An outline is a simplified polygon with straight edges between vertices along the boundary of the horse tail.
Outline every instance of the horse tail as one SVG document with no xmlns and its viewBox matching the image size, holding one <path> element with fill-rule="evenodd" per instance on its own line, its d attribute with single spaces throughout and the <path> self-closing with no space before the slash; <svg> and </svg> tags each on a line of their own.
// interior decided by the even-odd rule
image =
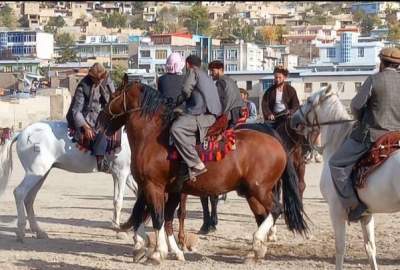
<svg viewBox="0 0 400 270">
<path fill-rule="evenodd" d="M 0 194 L 1 196 L 4 192 L 6 188 L 11 174 L 13 169 L 12 154 L 12 146 L 14 142 L 18 139 L 20 133 L 16 133 L 11 140 L 7 140 L 1 147 L 0 145 Z"/>
<path fill-rule="evenodd" d="M 298 182 L 298 177 L 291 158 L 288 156 L 286 167 L 282 176 L 282 184 L 283 202 L 284 214 L 286 223 L 290 231 L 296 231 L 303 235 L 307 235 L 309 231 L 308 225 L 305 220 L 306 214 L 304 211 L 302 201 L 299 193 Z"/>
</svg>

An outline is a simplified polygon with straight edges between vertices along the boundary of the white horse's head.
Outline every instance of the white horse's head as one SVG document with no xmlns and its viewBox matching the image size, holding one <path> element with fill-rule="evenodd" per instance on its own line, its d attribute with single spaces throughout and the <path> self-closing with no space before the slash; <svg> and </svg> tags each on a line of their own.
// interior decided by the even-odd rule
<svg viewBox="0 0 400 270">
<path fill-rule="evenodd" d="M 320 125 L 334 121 L 348 119 L 349 117 L 344 107 L 339 100 L 338 93 L 332 90 L 331 84 L 328 85 L 309 97 L 305 103 L 295 112 L 291 120 L 291 127 L 297 131 L 300 134 L 311 138 L 318 135 L 320 131 Z"/>
</svg>

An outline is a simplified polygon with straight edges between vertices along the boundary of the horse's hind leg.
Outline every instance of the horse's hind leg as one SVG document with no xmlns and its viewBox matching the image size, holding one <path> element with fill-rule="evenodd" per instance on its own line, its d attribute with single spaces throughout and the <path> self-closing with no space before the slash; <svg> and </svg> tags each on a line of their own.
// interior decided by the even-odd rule
<svg viewBox="0 0 400 270">
<path fill-rule="evenodd" d="M 199 232 L 201 234 L 207 234 L 209 233 L 210 225 L 210 218 L 211 220 L 208 204 L 208 200 L 209 196 L 202 196 L 200 197 L 203 213 L 203 224 L 200 229 Z"/>
<path fill-rule="evenodd" d="M 361 223 L 361 225 L 363 233 L 365 249 L 370 263 L 371 269 L 378 269 L 377 263 L 376 260 L 376 248 L 375 244 L 374 227 L 374 219 L 372 215 L 371 216 L 367 216 L 362 218 Z"/>
<path fill-rule="evenodd" d="M 42 186 L 48 174 L 47 172 L 41 179 L 31 190 L 26 197 L 24 201 L 30 226 L 32 232 L 36 233 L 36 237 L 39 239 L 44 239 L 48 238 L 48 236 L 39 226 L 37 222 L 33 207 L 36 196 L 38 192 Z"/>
<path fill-rule="evenodd" d="M 43 175 L 25 175 L 23 180 L 14 190 L 14 195 L 16 204 L 18 221 L 17 222 L 17 241 L 23 242 L 25 236 L 26 218 L 25 211 L 24 202 L 26 198 L 33 188 L 38 185 L 38 190 L 41 186 L 40 182 L 43 178 Z M 32 201 L 32 209 L 33 207 L 33 199 Z"/>
<path fill-rule="evenodd" d="M 214 232 L 216 231 L 216 227 L 218 223 L 217 209 L 218 201 L 218 196 L 210 196 L 211 208 L 210 225 L 210 232 Z"/>
<path fill-rule="evenodd" d="M 254 215 L 258 226 L 258 230 L 254 233 L 253 240 L 253 251 L 256 259 L 263 258 L 267 252 L 266 239 L 265 239 L 269 231 L 274 224 L 274 220 L 272 214 L 268 214 L 266 209 L 254 196 L 248 196 L 247 200 L 252 211 Z"/>
</svg>

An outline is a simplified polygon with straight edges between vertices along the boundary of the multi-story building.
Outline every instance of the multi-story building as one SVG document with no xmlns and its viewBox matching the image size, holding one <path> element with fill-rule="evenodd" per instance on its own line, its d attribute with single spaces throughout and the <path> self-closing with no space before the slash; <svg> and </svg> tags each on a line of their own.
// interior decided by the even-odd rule
<svg viewBox="0 0 400 270">
<path fill-rule="evenodd" d="M 352 3 L 351 9 L 353 13 L 359 10 L 363 11 L 364 13 L 369 14 L 377 15 L 384 14 L 385 9 L 389 7 L 395 10 L 400 8 L 400 4 L 398 2 L 394 2 L 383 1 L 379 2 L 364 2 Z"/>
<path fill-rule="evenodd" d="M 118 39 L 117 36 L 105 36 L 87 36 L 85 42 L 76 43 L 75 50 L 78 56 L 81 61 L 95 62 L 99 62 L 103 64 L 107 67 L 111 67 L 113 65 L 120 65 L 124 67 L 128 67 L 128 42 L 123 42 Z"/>
<path fill-rule="evenodd" d="M 225 71 L 256 71 L 263 70 L 263 50 L 255 44 L 249 43 L 245 43 L 242 39 L 234 44 L 222 44 L 224 59 L 223 57 L 224 67 Z M 215 53 L 213 53 L 214 60 L 218 59 L 219 61 L 221 58 L 221 49 L 214 49 Z"/>
<path fill-rule="evenodd" d="M 376 41 L 360 38 L 359 33 L 351 32 L 342 32 L 340 36 L 340 40 L 330 44 L 316 44 L 320 52 L 320 58 L 314 63 L 309 66 L 313 69 L 319 71 L 350 71 L 375 70 L 380 62 L 378 55 L 380 51 L 384 46 L 384 43 L 380 41 Z"/>
<path fill-rule="evenodd" d="M 335 31 L 340 28 L 340 22 L 337 20 L 334 26 L 330 25 L 311 25 L 293 26 L 289 28 L 288 34 L 284 34 L 283 37 L 287 44 L 311 44 L 316 41 L 324 43 L 330 43 L 336 40 L 337 36 Z"/>
<path fill-rule="evenodd" d="M 52 59 L 54 52 L 54 39 L 53 34 L 47 33 L 40 31 L 33 30 L 27 29 L 21 29 L 11 30 L 7 28 L 0 28 L 0 56 L 7 57 L 22 57 L 37 58 L 41 60 L 48 60 Z"/>
</svg>

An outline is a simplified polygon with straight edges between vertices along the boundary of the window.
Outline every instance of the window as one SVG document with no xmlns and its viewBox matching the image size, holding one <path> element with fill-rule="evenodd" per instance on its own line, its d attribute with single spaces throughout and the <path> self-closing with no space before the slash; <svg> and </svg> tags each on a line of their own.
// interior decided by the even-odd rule
<svg viewBox="0 0 400 270">
<path fill-rule="evenodd" d="M 139 65 L 139 69 L 145 69 L 147 73 L 148 71 L 149 73 L 150 67 L 150 65 L 148 64 L 141 64 L 143 65 Z"/>
<path fill-rule="evenodd" d="M 305 83 L 304 92 L 307 93 L 312 93 L 312 83 Z"/>
<path fill-rule="evenodd" d="M 238 56 L 238 52 L 237 49 L 230 49 L 226 50 L 226 59 L 229 60 L 237 60 Z"/>
<path fill-rule="evenodd" d="M 140 52 L 140 56 L 143 57 L 150 57 L 150 50 L 141 50 Z"/>
<path fill-rule="evenodd" d="M 328 86 L 328 83 L 324 82 L 321 82 L 320 85 L 321 88 Z"/>
<path fill-rule="evenodd" d="M 237 71 L 237 64 L 227 64 L 227 71 Z"/>
<path fill-rule="evenodd" d="M 327 51 L 327 57 L 330 58 L 335 58 L 336 56 L 336 49 L 334 48 L 328 48 Z"/>
<path fill-rule="evenodd" d="M 7 65 L 6 67 L 5 65 L 5 72 L 12 72 L 12 66 Z"/>
<path fill-rule="evenodd" d="M 263 90 L 265 91 L 269 89 L 273 84 L 273 80 L 272 79 L 268 79 L 268 80 L 263 81 Z"/>
<path fill-rule="evenodd" d="M 252 81 L 246 81 L 246 90 L 252 90 Z"/>
<path fill-rule="evenodd" d="M 355 91 L 358 92 L 361 87 L 361 82 L 355 82 Z"/>
<path fill-rule="evenodd" d="M 344 84 L 345 86 L 344 82 L 337 82 L 337 87 L 338 91 L 344 92 Z"/>
<path fill-rule="evenodd" d="M 358 48 L 358 57 L 361 57 L 359 58 L 364 57 L 364 48 L 362 47 L 360 48 Z"/>
<path fill-rule="evenodd" d="M 167 57 L 167 50 L 156 50 L 155 53 L 155 58 L 158 59 L 166 59 Z"/>
</svg>

